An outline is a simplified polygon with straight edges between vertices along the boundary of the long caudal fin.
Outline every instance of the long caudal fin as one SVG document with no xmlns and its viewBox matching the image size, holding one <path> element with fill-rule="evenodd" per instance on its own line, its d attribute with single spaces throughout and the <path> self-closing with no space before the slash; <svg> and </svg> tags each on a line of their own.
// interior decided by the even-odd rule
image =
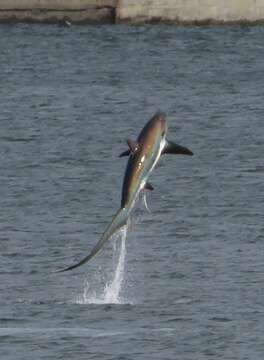
<svg viewBox="0 0 264 360">
<path fill-rule="evenodd" d="M 72 270 L 82 265 L 90 260 L 101 250 L 103 246 L 111 237 L 116 231 L 125 225 L 126 225 L 128 218 L 128 210 L 125 208 L 121 208 L 116 214 L 113 219 L 112 221 L 106 229 L 101 238 L 89 254 L 79 262 L 64 269 L 58 270 L 54 272 L 58 273 L 56 272 L 62 272 Z"/>
</svg>

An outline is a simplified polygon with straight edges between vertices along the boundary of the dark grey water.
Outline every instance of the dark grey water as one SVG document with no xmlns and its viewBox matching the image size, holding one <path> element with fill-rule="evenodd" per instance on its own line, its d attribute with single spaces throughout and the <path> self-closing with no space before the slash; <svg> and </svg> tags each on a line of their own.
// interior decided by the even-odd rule
<svg viewBox="0 0 264 360">
<path fill-rule="evenodd" d="M 176 360 L 211 359 L 264 359 L 264 305 L 264 165 L 263 160 L 264 114 L 263 110 L 264 58 L 264 27 L 183 28 L 160 26 L 133 27 L 117 26 L 86 27 L 26 26 L 0 26 L 0 202 L 0 343 L 1 359 L 9 360 L 54 359 L 165 359 Z M 126 251 L 120 251 L 120 239 L 110 242 L 94 261 L 73 272 L 54 275 L 51 271 L 77 261 L 90 250 L 119 206 L 122 181 L 126 160 L 117 157 L 126 148 L 125 141 L 127 137 L 135 138 L 144 124 L 157 109 L 165 111 L 168 116 L 170 138 L 192 149 L 195 157 L 166 156 L 150 178 L 155 190 L 147 196 L 151 214 L 145 211 L 140 199 L 126 241 Z"/>
</svg>

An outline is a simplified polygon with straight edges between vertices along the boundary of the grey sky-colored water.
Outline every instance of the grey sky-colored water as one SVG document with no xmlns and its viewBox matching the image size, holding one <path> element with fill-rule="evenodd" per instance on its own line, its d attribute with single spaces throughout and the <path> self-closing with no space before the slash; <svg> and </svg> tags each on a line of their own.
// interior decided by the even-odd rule
<svg viewBox="0 0 264 360">
<path fill-rule="evenodd" d="M 0 200 L 0 338 L 2 358 L 6 360 L 23 359 L 177 359 L 182 360 L 205 359 L 263 359 L 264 307 L 263 275 L 264 191 L 263 137 L 264 27 L 193 27 L 153 26 L 131 27 L 122 26 L 72 27 L 17 25 L 0 27 Z M 145 211 L 141 200 L 136 208 L 127 236 L 123 277 L 119 304 L 89 303 L 91 299 L 99 299 L 116 270 L 119 240 L 112 241 L 93 262 L 73 272 L 54 275 L 50 271 L 77 261 L 91 249 L 118 208 L 126 160 L 117 157 L 126 147 L 125 138 L 135 138 L 144 124 L 157 109 L 167 112 L 170 139 L 190 148 L 195 153 L 194 157 L 166 156 L 150 178 L 155 190 L 147 195 L 151 214 Z"/>
</svg>

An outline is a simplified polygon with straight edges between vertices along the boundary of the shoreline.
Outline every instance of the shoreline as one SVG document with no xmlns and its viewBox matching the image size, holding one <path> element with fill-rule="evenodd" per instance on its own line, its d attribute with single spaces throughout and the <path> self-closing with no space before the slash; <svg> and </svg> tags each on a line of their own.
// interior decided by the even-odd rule
<svg viewBox="0 0 264 360">
<path fill-rule="evenodd" d="M 98 0 L 0 0 L 0 24 L 29 23 L 56 24 L 68 25 L 75 24 L 125 24 L 132 25 L 155 24 L 161 24 L 187 26 L 217 26 L 228 25 L 255 26 L 264 24 L 264 0 L 231 0 L 223 6 L 221 0 L 139 0 Z"/>
</svg>

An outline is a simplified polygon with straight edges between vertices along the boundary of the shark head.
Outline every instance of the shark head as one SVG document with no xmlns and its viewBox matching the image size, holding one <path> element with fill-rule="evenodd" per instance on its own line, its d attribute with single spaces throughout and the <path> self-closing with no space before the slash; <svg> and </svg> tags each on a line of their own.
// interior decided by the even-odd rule
<svg viewBox="0 0 264 360">
<path fill-rule="evenodd" d="M 176 144 L 172 142 L 167 139 L 167 134 L 168 130 L 167 123 L 165 118 L 165 114 L 161 112 L 157 112 L 150 121 L 153 121 L 154 126 L 156 129 L 156 133 L 159 134 L 160 140 L 162 147 L 162 154 L 176 154 L 189 155 L 193 155 L 193 152 L 187 148 L 183 146 Z"/>
<path fill-rule="evenodd" d="M 139 135 L 138 140 L 137 138 L 138 143 L 140 143 L 145 140 L 146 136 L 150 139 L 155 139 L 160 141 L 164 139 L 165 140 L 166 139 L 167 129 L 167 124 L 165 116 L 165 113 L 161 112 L 157 112 L 149 121 L 142 130 Z"/>
<path fill-rule="evenodd" d="M 176 154 L 189 155 L 193 155 L 192 151 L 187 148 L 172 142 L 167 139 L 167 135 L 168 129 L 166 120 L 165 113 L 161 112 L 157 112 L 149 121 L 142 130 L 136 142 L 144 146 L 146 151 L 151 148 L 155 148 L 155 144 L 161 150 L 159 155 L 164 154 Z"/>
</svg>

